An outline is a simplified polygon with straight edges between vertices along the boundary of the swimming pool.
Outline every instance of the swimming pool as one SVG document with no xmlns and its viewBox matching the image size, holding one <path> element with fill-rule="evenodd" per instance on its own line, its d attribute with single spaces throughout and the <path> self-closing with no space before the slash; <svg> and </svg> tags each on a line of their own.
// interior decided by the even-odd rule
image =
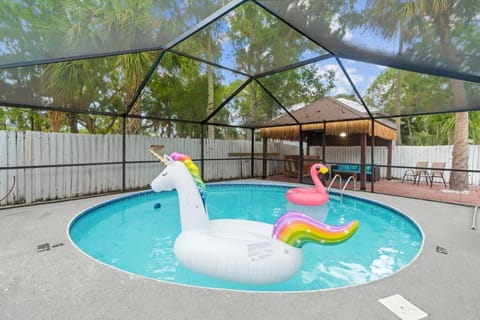
<svg viewBox="0 0 480 320">
<path fill-rule="evenodd" d="M 319 290 L 357 285 L 383 278 L 401 270 L 411 263 L 419 253 L 423 243 L 421 229 L 409 218 L 392 208 L 370 201 L 345 195 L 342 200 L 336 193 L 331 193 L 327 212 L 321 212 L 321 218 L 330 225 L 337 225 L 359 219 L 359 230 L 349 241 L 333 246 L 310 244 L 304 245 L 304 261 L 300 271 L 287 281 L 269 285 L 249 285 L 220 280 L 193 272 L 180 265 L 173 252 L 173 243 L 181 230 L 177 191 L 157 193 L 146 191 L 112 200 L 85 210 L 72 221 L 69 228 L 70 238 L 83 252 L 97 260 L 120 270 L 155 279 L 193 286 L 239 290 L 270 291 L 302 291 Z M 287 210 L 286 192 L 291 186 L 253 184 L 210 184 L 208 188 L 207 205 L 210 219 L 227 218 L 246 219 L 272 223 Z"/>
</svg>

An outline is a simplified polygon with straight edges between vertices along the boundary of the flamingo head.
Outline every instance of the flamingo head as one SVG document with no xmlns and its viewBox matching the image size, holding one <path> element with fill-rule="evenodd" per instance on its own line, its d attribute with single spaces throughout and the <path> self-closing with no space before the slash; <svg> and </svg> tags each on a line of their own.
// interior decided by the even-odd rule
<svg viewBox="0 0 480 320">
<path fill-rule="evenodd" d="M 326 174 L 329 170 L 327 169 L 329 168 L 324 165 L 320 163 L 316 163 L 311 166 L 311 172 L 313 172 L 318 175 L 319 174 Z"/>
</svg>

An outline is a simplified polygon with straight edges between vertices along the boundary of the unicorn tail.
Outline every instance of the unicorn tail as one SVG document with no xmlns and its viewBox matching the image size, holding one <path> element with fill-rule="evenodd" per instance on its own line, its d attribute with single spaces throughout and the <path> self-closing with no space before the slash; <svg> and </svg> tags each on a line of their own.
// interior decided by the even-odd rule
<svg viewBox="0 0 480 320">
<path fill-rule="evenodd" d="M 336 226 L 328 225 L 309 216 L 298 212 L 288 212 L 277 219 L 273 227 L 272 237 L 295 247 L 300 248 L 307 242 L 315 242 L 321 244 L 326 244 L 331 245 L 340 243 L 346 241 L 355 233 L 358 228 L 358 221 L 356 220 L 344 225 Z"/>
</svg>

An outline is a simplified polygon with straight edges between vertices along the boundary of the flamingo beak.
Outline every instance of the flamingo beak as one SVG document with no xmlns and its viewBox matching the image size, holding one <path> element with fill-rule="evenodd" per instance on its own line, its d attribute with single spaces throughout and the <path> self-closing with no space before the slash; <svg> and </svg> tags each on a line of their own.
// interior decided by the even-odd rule
<svg viewBox="0 0 480 320">
<path fill-rule="evenodd" d="M 325 174 L 329 171 L 327 167 L 325 166 L 324 166 L 320 168 L 319 173 L 321 174 Z"/>
</svg>

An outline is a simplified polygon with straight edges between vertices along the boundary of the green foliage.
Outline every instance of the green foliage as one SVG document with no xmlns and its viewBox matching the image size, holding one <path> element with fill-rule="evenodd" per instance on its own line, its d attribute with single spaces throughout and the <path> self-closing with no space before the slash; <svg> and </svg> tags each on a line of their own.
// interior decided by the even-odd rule
<svg viewBox="0 0 480 320">
<path fill-rule="evenodd" d="M 402 134 L 404 138 L 404 144 L 409 145 L 450 145 L 454 143 L 455 125 L 455 114 L 451 113 L 444 114 L 437 114 L 402 118 Z M 478 129 L 480 126 L 480 112 L 477 111 L 469 112 L 469 138 L 471 144 L 480 144 L 480 132 Z"/>
<path fill-rule="evenodd" d="M 421 111 L 425 113 L 442 111 L 453 104 L 453 93 L 449 79 L 388 68 L 376 78 L 363 97 L 368 106 L 374 106 L 386 114 L 393 115 L 410 115 Z M 415 145 L 454 144 L 455 114 L 449 113 L 447 114 L 436 114 L 406 117 L 402 117 L 400 133 L 404 144 Z M 478 128 L 480 125 L 478 112 L 470 112 L 469 127 L 470 138 L 477 143 L 479 134 Z M 400 103 L 401 109 L 396 111 L 397 97 L 396 92 L 400 83 L 401 88 Z"/>
<path fill-rule="evenodd" d="M 29 130 L 40 131 L 44 128 L 48 127 L 45 112 L 19 108 L 12 108 L 0 107 L 0 130 L 18 130 L 25 131 Z"/>
</svg>

